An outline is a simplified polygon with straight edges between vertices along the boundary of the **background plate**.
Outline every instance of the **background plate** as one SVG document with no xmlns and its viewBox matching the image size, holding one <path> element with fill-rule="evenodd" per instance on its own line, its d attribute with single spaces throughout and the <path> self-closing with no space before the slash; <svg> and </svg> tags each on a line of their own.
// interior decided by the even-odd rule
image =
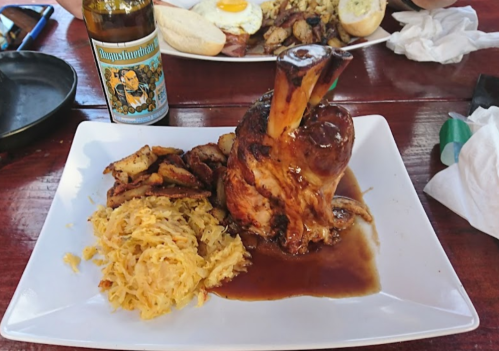
<svg viewBox="0 0 499 351">
<path fill-rule="evenodd" d="M 232 62 L 256 62 L 275 61 L 277 56 L 271 55 L 265 55 L 259 56 L 253 55 L 249 55 L 242 57 L 229 57 L 224 55 L 212 56 L 208 56 L 185 53 L 176 50 L 163 40 L 161 33 L 158 31 L 161 53 L 174 56 L 211 61 Z M 380 43 L 385 42 L 389 39 L 390 34 L 379 26 L 373 34 L 365 38 L 367 41 L 360 43 L 346 46 L 341 49 L 348 51 L 373 45 Z M 197 0 L 168 0 L 167 2 L 180 7 L 188 9 L 200 1 Z M 266 0 L 255 0 L 252 2 L 259 4 Z M 352 38 L 352 42 L 356 40 Z"/>
<path fill-rule="evenodd" d="M 192 305 L 151 321 L 141 321 L 137 312 L 117 311 L 113 313 L 104 295 L 100 294 L 97 286 L 100 279 L 99 268 L 88 262 L 82 262 L 79 274 L 74 274 L 62 259 L 67 251 L 80 255 L 84 247 L 94 243 L 91 225 L 86 221 L 99 204 L 104 204 L 107 190 L 113 183 L 112 177 L 103 175 L 102 171 L 110 163 L 132 153 L 145 144 L 171 146 L 187 149 L 199 144 L 216 141 L 218 136 L 235 128 L 194 128 L 131 126 L 84 121 L 78 128 L 57 192 L 33 253 L 0 326 L 1 334 L 6 338 L 31 342 L 116 349 L 169 350 L 240 350 L 314 349 L 387 343 L 463 332 L 475 329 L 479 323 L 478 316 L 441 246 L 420 203 L 403 163 L 386 120 L 380 116 L 355 117 L 356 140 L 350 165 L 363 191 L 373 188 L 364 195 L 376 222 L 380 244 L 377 261 L 382 287 L 381 292 L 369 296 L 343 299 L 298 297 L 274 301 L 250 302 L 226 300 L 213 295 L 202 309 Z"/>
</svg>

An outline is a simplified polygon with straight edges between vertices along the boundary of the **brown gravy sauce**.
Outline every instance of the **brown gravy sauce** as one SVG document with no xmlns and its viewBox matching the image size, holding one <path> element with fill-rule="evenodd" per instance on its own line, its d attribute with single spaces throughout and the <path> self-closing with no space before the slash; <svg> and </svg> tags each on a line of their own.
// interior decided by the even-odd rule
<svg viewBox="0 0 499 351">
<path fill-rule="evenodd" d="M 231 281 L 210 291 L 224 298 L 242 300 L 272 300 L 304 295 L 322 297 L 332 297 L 336 298 L 368 295 L 380 291 L 380 282 L 376 266 L 375 258 L 378 242 L 374 224 L 356 224 L 341 233 L 342 240 L 334 246 L 321 245 L 307 254 L 294 256 L 282 251 L 277 243 L 259 239 L 258 244 L 255 249 L 250 249 L 252 265 L 248 267 L 247 273 L 242 273 Z M 363 202 L 362 193 L 352 171 L 348 168 L 338 187 L 336 194 L 348 197 Z"/>
</svg>

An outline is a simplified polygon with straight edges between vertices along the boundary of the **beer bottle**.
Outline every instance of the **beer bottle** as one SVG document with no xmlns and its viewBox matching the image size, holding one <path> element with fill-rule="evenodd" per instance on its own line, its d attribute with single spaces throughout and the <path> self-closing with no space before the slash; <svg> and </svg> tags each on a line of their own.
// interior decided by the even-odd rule
<svg viewBox="0 0 499 351">
<path fill-rule="evenodd" d="M 154 17 L 154 12 L 152 0 L 83 0 L 83 14 L 103 89 L 105 94 L 112 121 L 119 123 L 134 124 L 152 124 L 165 117 L 169 110 L 162 63 Z"/>
</svg>

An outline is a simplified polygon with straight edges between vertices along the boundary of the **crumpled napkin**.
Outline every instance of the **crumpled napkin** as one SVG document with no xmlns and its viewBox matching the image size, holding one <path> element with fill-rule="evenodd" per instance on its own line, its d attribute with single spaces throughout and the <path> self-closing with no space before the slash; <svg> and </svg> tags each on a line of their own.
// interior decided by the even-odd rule
<svg viewBox="0 0 499 351">
<path fill-rule="evenodd" d="M 493 106 L 488 109 L 478 108 L 467 120 L 473 133 L 472 137 L 464 144 L 459 155 L 459 161 L 435 175 L 425 187 L 424 191 L 460 216 L 468 220 L 471 226 L 499 239 L 499 107 Z"/>
<path fill-rule="evenodd" d="M 438 62 L 444 64 L 460 62 L 465 54 L 481 49 L 499 47 L 499 32 L 487 33 L 478 30 L 478 18 L 474 9 L 470 6 L 416 12 L 406 11 L 393 13 L 393 17 L 405 27 L 399 32 L 393 33 L 387 42 L 387 46 L 397 54 L 405 54 L 410 60 Z"/>
</svg>

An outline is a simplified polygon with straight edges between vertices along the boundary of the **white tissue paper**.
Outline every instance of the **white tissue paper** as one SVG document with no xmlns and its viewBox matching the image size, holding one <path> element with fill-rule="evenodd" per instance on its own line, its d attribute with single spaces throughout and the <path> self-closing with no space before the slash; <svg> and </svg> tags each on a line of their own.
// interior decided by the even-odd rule
<svg viewBox="0 0 499 351">
<path fill-rule="evenodd" d="M 478 108 L 468 119 L 468 123 L 473 133 L 472 137 L 464 144 L 459 155 L 459 161 L 435 175 L 425 187 L 424 192 L 431 196 L 460 216 L 468 220 L 471 225 L 477 229 L 499 239 L 499 107 L 492 106 L 488 109 Z"/>
<path fill-rule="evenodd" d="M 437 62 L 444 64 L 460 62 L 465 54 L 481 49 L 499 47 L 499 32 L 487 33 L 478 30 L 478 18 L 474 9 L 470 6 L 416 12 L 406 11 L 393 13 L 393 17 L 405 27 L 399 32 L 393 33 L 387 43 L 387 47 L 397 54 L 405 54 L 410 60 Z"/>
</svg>

